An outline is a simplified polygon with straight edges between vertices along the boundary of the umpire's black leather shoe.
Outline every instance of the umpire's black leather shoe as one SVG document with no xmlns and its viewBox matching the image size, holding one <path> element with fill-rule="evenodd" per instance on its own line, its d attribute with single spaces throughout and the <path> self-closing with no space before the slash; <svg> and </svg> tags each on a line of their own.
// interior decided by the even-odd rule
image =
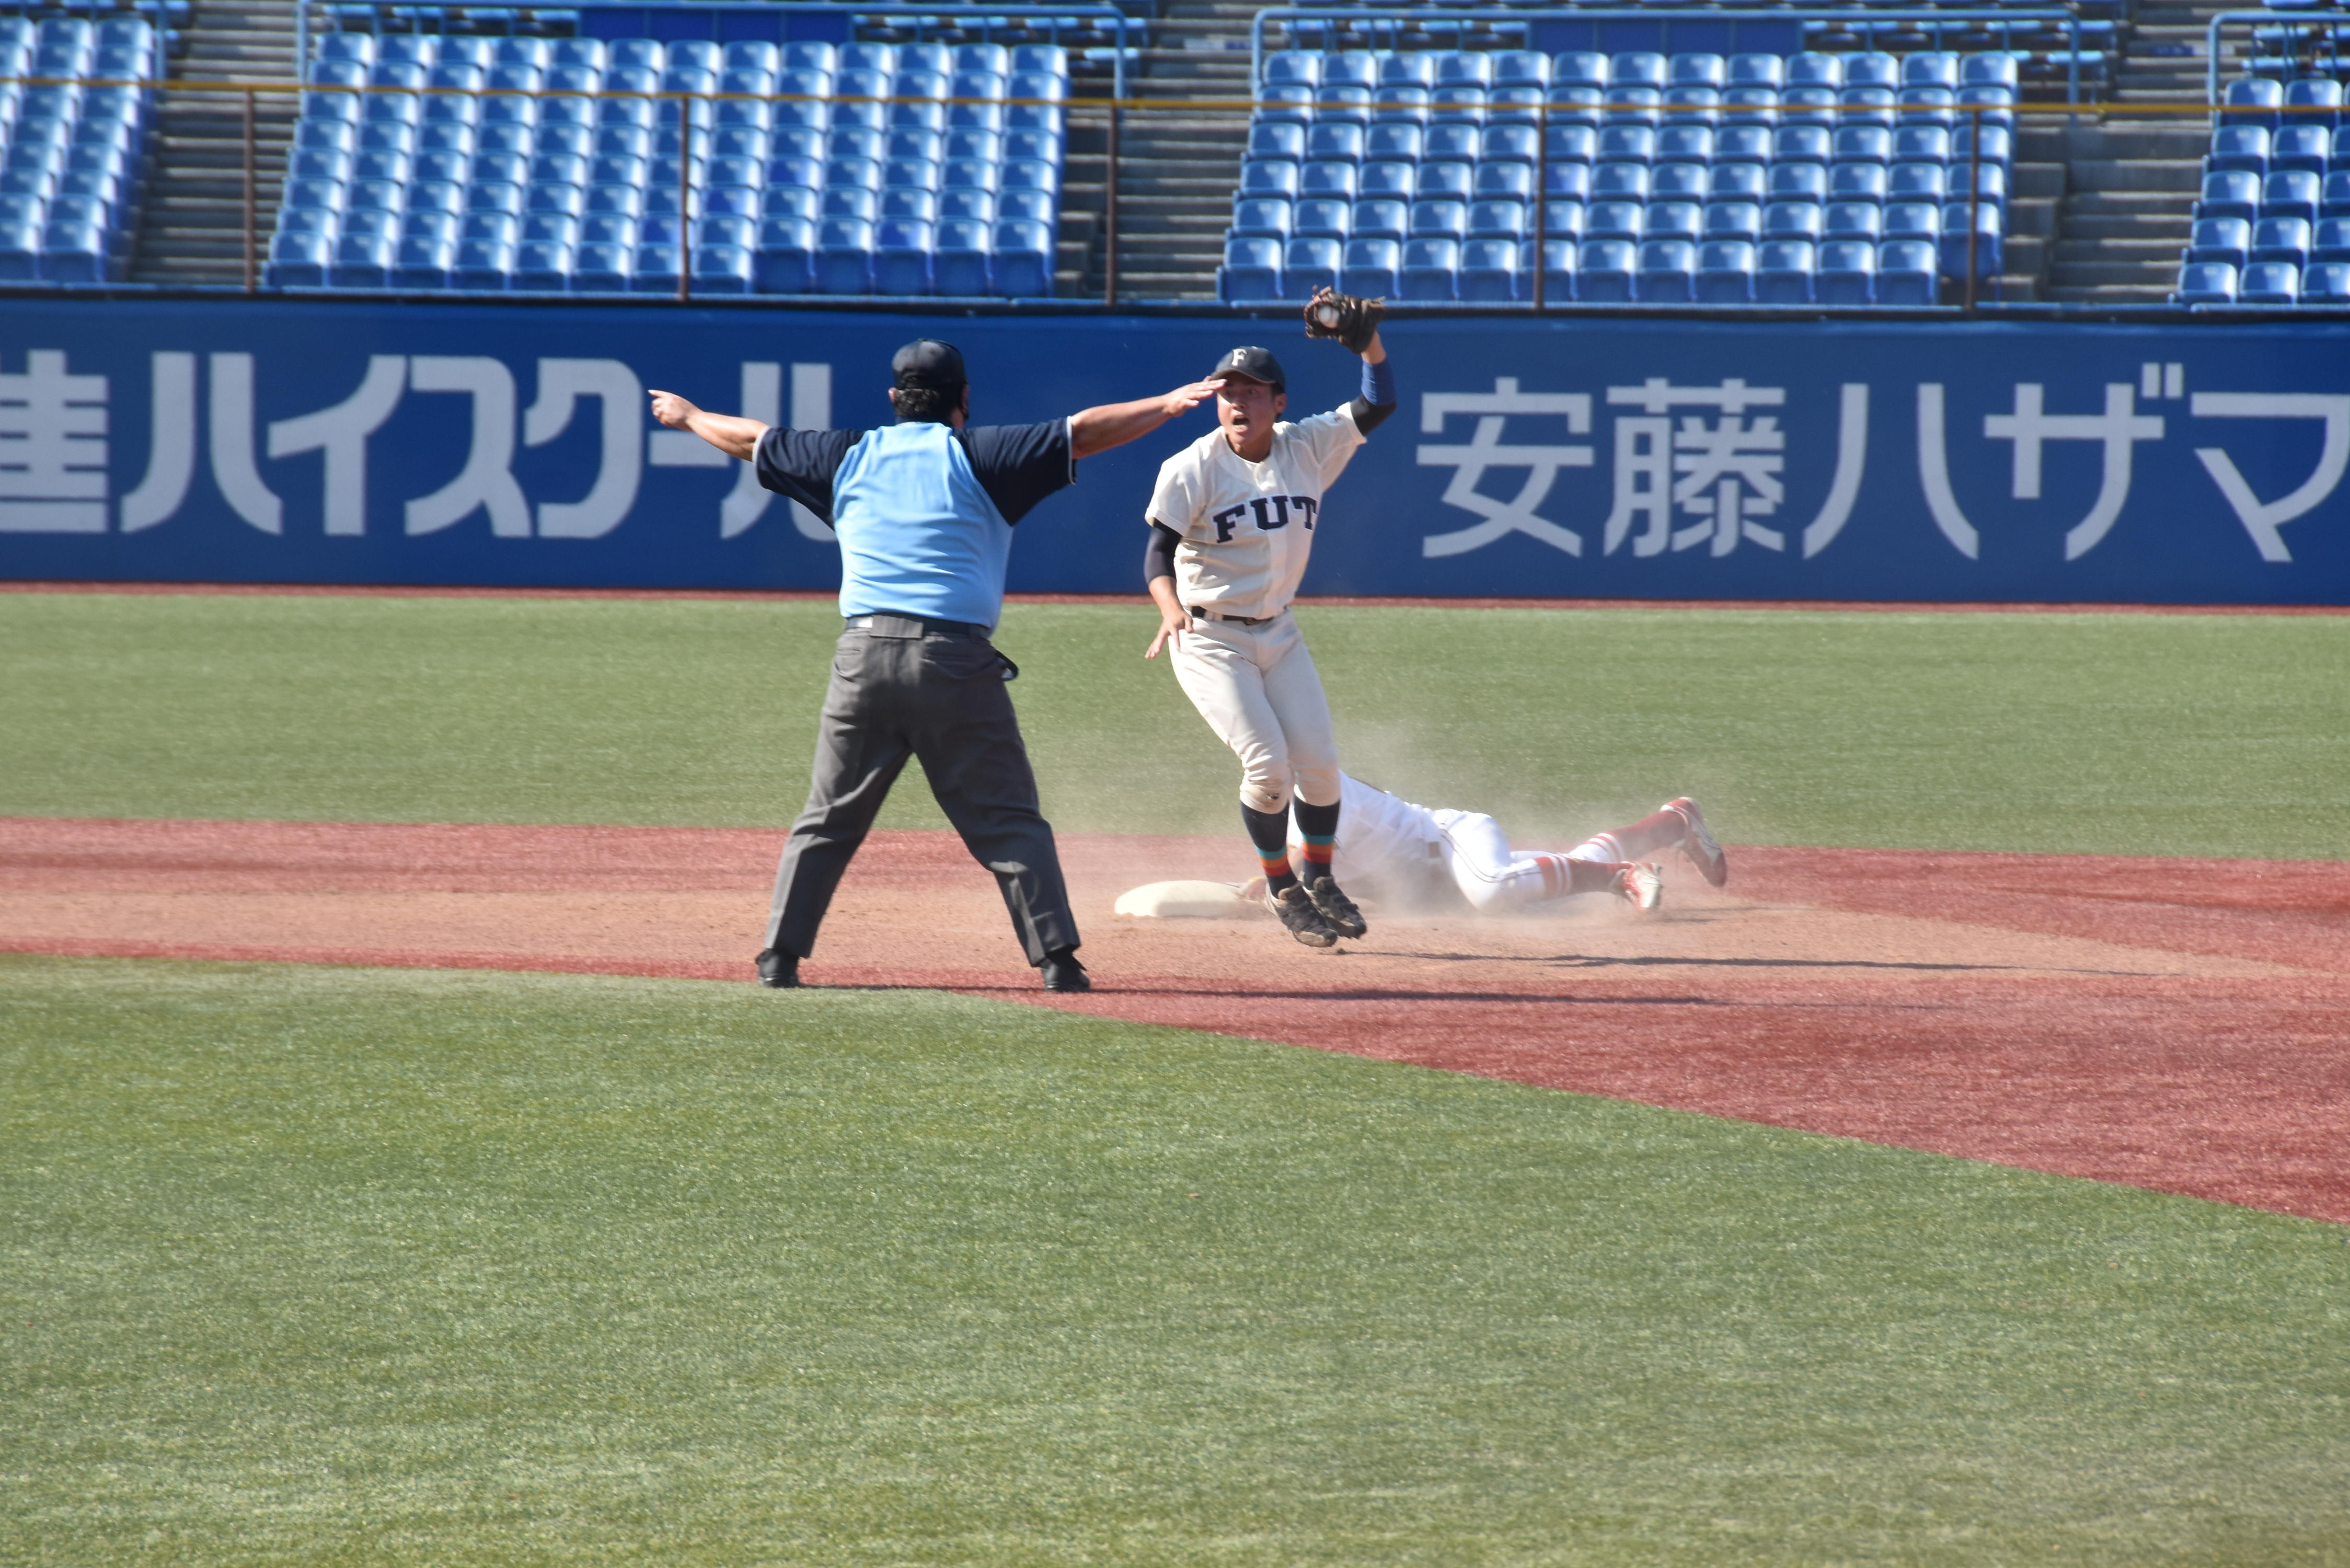
<svg viewBox="0 0 2350 1568">
<path fill-rule="evenodd" d="M 1083 965 L 1076 959 L 1074 949 L 1063 949 L 1048 954 L 1042 969 L 1044 988 L 1053 992 L 1079 992 L 1091 991 L 1091 983 Z"/>
<path fill-rule="evenodd" d="M 770 949 L 757 954 L 756 964 L 759 983 L 766 987 L 779 989 L 798 988 L 802 985 L 797 973 L 798 955 L 782 952 Z"/>
</svg>

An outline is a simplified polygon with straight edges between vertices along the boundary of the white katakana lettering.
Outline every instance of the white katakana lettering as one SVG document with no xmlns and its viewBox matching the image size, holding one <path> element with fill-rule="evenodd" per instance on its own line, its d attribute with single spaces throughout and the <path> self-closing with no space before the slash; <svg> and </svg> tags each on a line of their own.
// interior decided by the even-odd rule
<svg viewBox="0 0 2350 1568">
<path fill-rule="evenodd" d="M 2261 503 L 2226 451 L 2217 447 L 2199 447 L 2196 453 L 2253 540 L 2263 561 L 2285 563 L 2293 559 L 2278 530 L 2281 525 L 2308 513 L 2332 495 L 2350 465 L 2350 397 L 2319 394 L 2197 393 L 2191 399 L 2190 412 L 2196 418 L 2324 420 L 2323 446 L 2314 472 L 2303 484 L 2272 503 Z"/>
<path fill-rule="evenodd" d="M 2097 545 L 2117 520 L 2130 489 L 2135 443 L 2163 438 L 2164 418 L 2135 412 L 2136 387 L 2125 381 L 2106 384 L 2104 412 L 2093 415 L 2051 415 L 2043 411 L 2043 385 L 2037 383 L 2016 384 L 2013 413 L 1987 415 L 1983 424 L 1986 438 L 2013 441 L 2012 495 L 2017 499 L 2037 499 L 2041 493 L 2043 443 L 2054 441 L 2092 441 L 2103 443 L 2103 470 L 2099 493 L 2088 515 L 2065 535 L 2065 560 L 2075 560 Z"/>
<path fill-rule="evenodd" d="M 151 355 L 150 455 L 147 471 L 140 484 L 121 498 L 119 524 L 124 533 L 139 531 L 168 520 L 177 513 L 190 491 L 195 466 L 196 408 L 196 356 L 189 352 L 160 351 Z"/>
<path fill-rule="evenodd" d="M 601 404 L 601 452 L 596 481 L 583 499 L 575 503 L 541 502 L 537 512 L 537 531 L 540 537 L 594 538 L 608 534 L 634 506 L 639 486 L 644 452 L 637 437 L 642 422 L 645 396 L 641 383 L 629 365 L 616 359 L 541 358 L 538 362 L 538 397 L 524 417 L 524 440 L 530 447 L 547 444 L 569 427 L 579 398 L 595 397 Z"/>
<path fill-rule="evenodd" d="M 487 511 L 494 536 L 527 537 L 531 533 L 529 506 L 511 472 L 515 440 L 515 390 L 512 374 L 504 363 L 494 358 L 419 356 L 411 362 L 410 385 L 416 392 L 465 393 L 472 398 L 472 435 L 466 462 L 458 474 L 438 492 L 405 504 L 405 529 L 411 535 L 435 532 L 465 519 L 477 510 Z"/>
<path fill-rule="evenodd" d="M 377 355 L 371 357 L 359 386 L 342 402 L 312 413 L 273 422 L 268 426 L 268 457 L 277 459 L 317 451 L 323 451 L 323 533 L 336 536 L 359 536 L 366 533 L 367 440 L 391 418 L 405 387 L 407 362 L 405 357 Z"/>
<path fill-rule="evenodd" d="M 253 355 L 242 353 L 215 353 L 209 356 L 211 451 L 215 481 L 221 493 L 241 518 L 255 528 L 273 535 L 283 534 L 282 499 L 269 490 L 259 474 L 255 455 L 255 378 Z"/>
</svg>

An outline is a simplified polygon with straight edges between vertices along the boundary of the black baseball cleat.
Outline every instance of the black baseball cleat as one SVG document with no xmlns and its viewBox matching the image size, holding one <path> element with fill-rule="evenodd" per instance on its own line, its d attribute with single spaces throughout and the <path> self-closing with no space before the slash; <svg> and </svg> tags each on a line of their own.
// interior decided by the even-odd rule
<svg viewBox="0 0 2350 1568">
<path fill-rule="evenodd" d="M 1084 967 L 1076 957 L 1074 949 L 1062 949 L 1048 954 L 1042 968 L 1044 988 L 1049 992 L 1079 992 L 1091 991 L 1091 982 Z"/>
<path fill-rule="evenodd" d="M 1267 895 L 1266 904 L 1298 942 L 1310 947 L 1328 950 L 1336 944 L 1340 934 L 1315 908 L 1300 887 L 1291 886 L 1277 896 Z"/>
<path fill-rule="evenodd" d="M 1324 876 L 1305 886 L 1306 895 L 1315 909 L 1340 937 L 1358 940 L 1367 934 L 1367 926 L 1358 908 L 1338 887 L 1333 878 Z"/>
<path fill-rule="evenodd" d="M 760 952 L 755 960 L 759 984 L 769 988 L 781 989 L 800 988 L 802 983 L 797 974 L 798 956 L 769 949 Z"/>
</svg>

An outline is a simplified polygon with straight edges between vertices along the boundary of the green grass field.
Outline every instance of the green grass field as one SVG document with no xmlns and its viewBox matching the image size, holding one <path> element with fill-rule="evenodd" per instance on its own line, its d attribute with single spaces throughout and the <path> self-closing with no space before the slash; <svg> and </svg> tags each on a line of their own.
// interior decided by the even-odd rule
<svg viewBox="0 0 2350 1568">
<path fill-rule="evenodd" d="M 690 981 L 0 958 L 0 1563 L 1403 1564 L 2350 1564 L 2350 1247 L 2340 1226 L 1339 1056 L 925 993 L 774 992 Z M 2350 853 L 2350 619 L 2300 618 L 1322 611 L 1309 618 L 1350 759 L 1389 787 L 1566 830 L 1690 789 L 1742 841 L 2328 857 Z M 0 814 L 774 825 L 795 810 L 833 621 L 821 606 L 700 602 L 0 596 Z M 1225 830 L 1231 768 L 1141 646 L 1147 617 L 1080 605 L 1014 607 L 1003 631 L 1052 815 L 1078 831 Z M 893 825 L 939 826 L 913 779 Z"/>
<path fill-rule="evenodd" d="M 931 995 L 775 994 L 697 982 L 4 960 L 7 1266 L 0 1274 L 0 1561 L 161 1563 L 2330 1563 L 2350 1554 L 2350 1251 L 2338 1227 L 1385 1064 Z"/>
<path fill-rule="evenodd" d="M 2350 618 L 1316 608 L 1305 613 L 1350 768 L 1417 800 L 1488 810 L 1524 833 L 1587 830 L 1692 792 L 1728 836 L 1743 842 L 2278 857 L 2350 857 Z M 8 595 L 0 600 L 1 814 L 710 825 L 780 825 L 797 811 L 837 618 L 825 604 L 689 601 Z M 1017 690 L 1051 817 L 1075 832 L 1234 831 L 1233 766 L 1159 665 L 1139 658 L 1154 621 L 1132 607 L 1013 606 L 999 639 L 1026 671 Z M 891 826 L 943 826 L 925 791 L 911 782 L 890 805 Z"/>
</svg>

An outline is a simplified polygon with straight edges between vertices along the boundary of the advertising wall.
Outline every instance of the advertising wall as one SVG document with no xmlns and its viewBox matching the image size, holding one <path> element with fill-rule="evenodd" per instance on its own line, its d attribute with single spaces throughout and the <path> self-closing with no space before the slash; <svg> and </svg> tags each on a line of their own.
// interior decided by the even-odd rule
<svg viewBox="0 0 2350 1568">
<path fill-rule="evenodd" d="M 1396 321 L 1387 330 L 1403 401 L 1329 496 L 1305 588 L 1317 594 L 2350 604 L 2350 327 L 2334 324 L 2147 327 L 1488 319 Z M 1201 375 L 1235 341 L 1264 341 L 1286 365 L 1295 415 L 1335 408 L 1355 393 L 1356 361 L 1285 321 L 290 303 L 0 302 L 0 578 L 827 589 L 837 585 L 837 547 L 817 520 L 752 483 L 746 467 L 648 419 L 648 389 L 800 427 L 858 428 L 886 421 L 889 354 L 914 336 L 943 336 L 966 352 L 979 422 L 1033 421 L 1164 389 Z M 1022 523 L 1011 568 L 1015 591 L 1138 592 L 1144 507 L 1159 462 L 1211 428 L 1205 411 L 1082 466 L 1078 483 Z"/>
</svg>

